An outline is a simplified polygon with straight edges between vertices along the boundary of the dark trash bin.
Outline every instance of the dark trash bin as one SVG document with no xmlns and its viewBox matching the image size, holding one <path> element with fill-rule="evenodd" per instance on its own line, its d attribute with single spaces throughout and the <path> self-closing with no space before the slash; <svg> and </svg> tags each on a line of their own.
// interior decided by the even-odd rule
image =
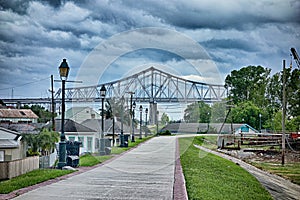
<svg viewBox="0 0 300 200">
<path fill-rule="evenodd" d="M 79 156 L 67 156 L 66 162 L 67 160 L 67 166 L 76 167 L 80 166 L 79 165 Z"/>
<path fill-rule="evenodd" d="M 124 135 L 124 147 L 128 147 L 128 145 L 129 135 Z"/>
<path fill-rule="evenodd" d="M 76 167 L 80 166 L 79 165 L 79 161 L 80 145 L 83 143 L 79 141 L 66 141 L 66 145 L 67 157 L 66 162 L 67 160 L 67 166 Z"/>
</svg>

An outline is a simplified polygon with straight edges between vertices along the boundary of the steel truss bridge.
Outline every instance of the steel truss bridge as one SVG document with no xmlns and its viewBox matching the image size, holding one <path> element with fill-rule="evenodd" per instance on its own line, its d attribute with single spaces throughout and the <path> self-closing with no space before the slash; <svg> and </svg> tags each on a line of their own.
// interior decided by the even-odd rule
<svg viewBox="0 0 300 200">
<path fill-rule="evenodd" d="M 65 93 L 65 98 L 66 102 L 96 102 L 101 101 L 100 89 L 104 84 L 107 90 L 106 97 L 107 99 L 114 98 L 128 97 L 129 93 L 128 92 L 134 93 L 133 99 L 138 102 L 148 102 L 152 103 L 154 102 L 158 103 L 163 102 L 177 102 L 188 103 L 198 101 L 203 101 L 207 103 L 219 102 L 227 97 L 227 90 L 222 85 L 202 83 L 184 79 L 154 68 L 153 66 L 147 69 L 125 78 L 115 81 L 99 85 L 82 87 L 70 88 L 66 88 Z M 51 104 L 51 98 L 25 98 L 23 99 L 2 99 L 4 103 L 9 104 Z M 59 89 L 54 96 L 54 103 L 61 103 L 61 89 Z"/>
</svg>

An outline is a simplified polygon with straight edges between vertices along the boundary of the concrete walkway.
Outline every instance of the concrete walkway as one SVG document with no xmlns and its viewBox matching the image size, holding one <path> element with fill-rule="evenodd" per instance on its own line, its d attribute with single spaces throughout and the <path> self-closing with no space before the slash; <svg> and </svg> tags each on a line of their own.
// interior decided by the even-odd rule
<svg viewBox="0 0 300 200">
<path fill-rule="evenodd" d="M 155 137 L 136 148 L 106 164 L 86 172 L 52 184 L 34 190 L 19 196 L 13 199 L 32 200 L 68 199 L 72 200 L 77 199 L 166 199 L 168 200 L 173 199 L 174 174 L 175 166 L 176 137 Z"/>
</svg>

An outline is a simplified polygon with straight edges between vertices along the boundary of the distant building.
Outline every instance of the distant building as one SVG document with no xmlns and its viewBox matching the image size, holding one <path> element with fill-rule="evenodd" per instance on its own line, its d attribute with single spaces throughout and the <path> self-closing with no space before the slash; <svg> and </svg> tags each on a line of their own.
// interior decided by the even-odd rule
<svg viewBox="0 0 300 200">
<path fill-rule="evenodd" d="M 26 149 L 25 145 L 21 139 L 22 139 L 22 136 L 18 133 L 14 131 L 9 130 L 2 127 L 0 127 L 0 162 L 6 161 L 10 161 L 22 159 L 26 157 Z"/>
<path fill-rule="evenodd" d="M 38 121 L 38 117 L 32 110 L 28 109 L 0 109 L 0 123 L 37 123 Z"/>
<path fill-rule="evenodd" d="M 65 119 L 69 119 L 74 121 L 80 124 L 81 123 L 86 120 L 89 119 L 99 119 L 101 118 L 100 114 L 99 114 L 91 108 L 89 107 L 75 107 L 68 109 L 65 113 Z M 57 118 L 57 119 L 61 119 L 61 115 L 60 114 Z"/>
<path fill-rule="evenodd" d="M 113 127 L 113 120 L 111 119 L 105 119 L 104 122 L 104 133 L 105 135 L 109 135 L 113 133 L 113 129 L 115 134 L 120 134 L 121 132 L 121 122 L 116 120 L 115 119 L 114 130 Z M 101 133 L 102 129 L 102 120 L 100 119 L 88 119 L 84 121 L 81 124 L 92 129 L 97 131 L 97 132 Z M 123 133 L 126 134 L 130 134 L 131 132 L 131 131 L 130 127 L 125 124 L 123 124 Z M 139 130 L 135 128 L 136 133 Z"/>
</svg>

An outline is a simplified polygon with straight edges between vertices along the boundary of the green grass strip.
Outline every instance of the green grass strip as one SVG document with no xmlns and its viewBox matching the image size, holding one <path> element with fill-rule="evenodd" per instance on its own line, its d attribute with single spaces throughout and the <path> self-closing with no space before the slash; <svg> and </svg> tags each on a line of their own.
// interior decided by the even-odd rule
<svg viewBox="0 0 300 200">
<path fill-rule="evenodd" d="M 74 172 L 75 171 L 69 170 L 68 170 L 48 169 L 38 169 L 19 176 L 11 179 L 9 180 L 1 181 L 0 184 L 0 193 L 3 194 L 7 194 L 15 190 L 34 185 L 42 182 L 48 180 Z"/>
<path fill-rule="evenodd" d="M 237 200 L 244 199 L 273 199 L 270 195 L 260 183 L 250 174 L 239 166 L 234 163 L 220 157 L 201 151 L 193 146 L 193 138 L 180 138 L 179 140 L 181 156 L 181 162 L 186 182 L 186 186 L 189 199 L 228 199 L 232 200 L 237 199 Z M 196 137 L 195 141 L 198 145 L 202 143 L 202 139 Z"/>
</svg>

